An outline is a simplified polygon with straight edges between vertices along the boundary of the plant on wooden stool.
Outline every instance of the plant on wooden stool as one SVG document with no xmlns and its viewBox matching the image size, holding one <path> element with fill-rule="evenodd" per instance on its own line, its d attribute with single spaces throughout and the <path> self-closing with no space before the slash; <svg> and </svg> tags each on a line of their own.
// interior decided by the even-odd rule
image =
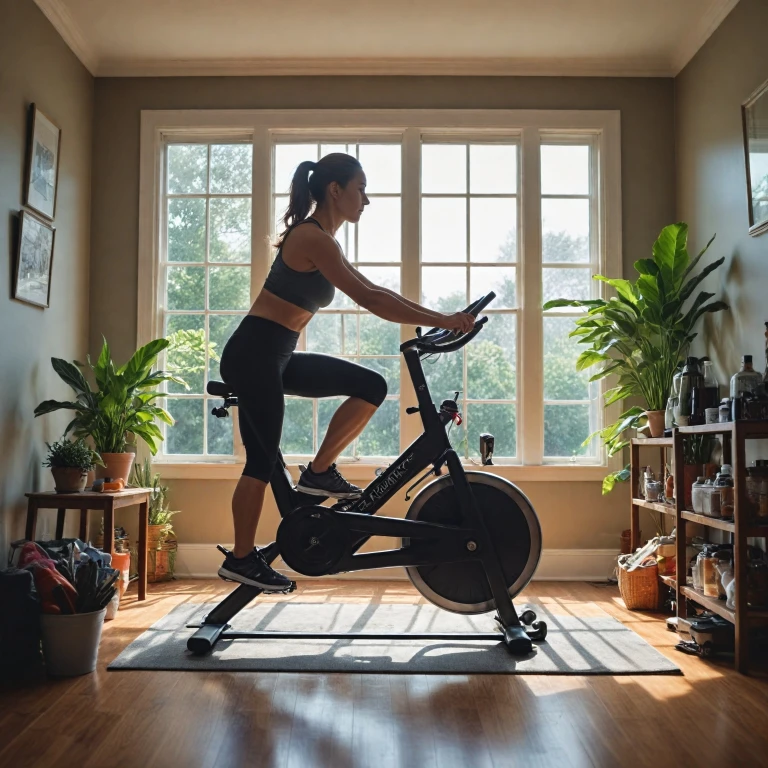
<svg viewBox="0 0 768 768">
<path fill-rule="evenodd" d="M 112 360 L 109 346 L 105 339 L 97 362 L 93 364 L 87 355 L 87 365 L 92 372 L 96 385 L 93 390 L 81 370 L 87 366 L 77 361 L 72 363 L 59 358 L 51 358 L 54 370 L 77 393 L 74 401 L 47 400 L 39 404 L 34 411 L 36 417 L 61 409 L 75 410 L 75 416 L 65 430 L 65 435 L 71 431 L 75 437 L 90 437 L 109 468 L 105 474 L 127 480 L 133 458 L 133 452 L 127 462 L 123 456 L 124 467 L 115 472 L 109 462 L 116 456 L 128 454 L 129 436 L 139 437 L 147 444 L 153 456 L 164 438 L 156 422 L 158 420 L 173 426 L 174 421 L 168 412 L 153 402 L 156 398 L 164 396 L 164 392 L 154 389 L 164 382 L 171 381 L 187 386 L 183 380 L 167 371 L 152 371 L 159 354 L 169 346 L 169 340 L 161 338 L 144 345 L 122 366 L 116 367 Z"/>
<path fill-rule="evenodd" d="M 47 443 L 48 453 L 42 466 L 51 468 L 55 484 L 56 492 L 61 493 L 82 491 L 86 483 L 87 473 L 97 465 L 105 466 L 99 454 L 88 446 L 83 439 L 71 440 L 63 438 L 53 444 Z"/>
</svg>

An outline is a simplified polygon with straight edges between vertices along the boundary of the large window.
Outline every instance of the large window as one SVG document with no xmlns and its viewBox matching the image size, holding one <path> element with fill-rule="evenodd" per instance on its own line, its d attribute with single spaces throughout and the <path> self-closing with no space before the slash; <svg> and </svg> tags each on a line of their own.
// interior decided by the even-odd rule
<svg viewBox="0 0 768 768">
<path fill-rule="evenodd" d="M 171 342 L 166 361 L 168 368 L 179 374 L 188 386 L 169 383 L 166 406 L 177 424 L 167 431 L 164 449 L 167 454 L 189 456 L 232 456 L 234 452 L 232 420 L 213 418 L 205 387 L 209 378 L 218 379 L 219 352 L 250 305 L 252 180 L 252 143 L 172 143 L 167 145 L 164 158 L 166 167 L 160 255 L 163 317 L 163 333 Z"/>
<path fill-rule="evenodd" d="M 152 324 L 141 320 L 147 299 L 140 299 L 140 338 L 156 331 L 172 339 L 166 365 L 182 374 L 189 387 L 170 385 L 166 403 L 177 424 L 168 431 L 160 460 L 211 463 L 243 460 L 236 419 L 219 420 L 209 415 L 213 401 L 204 393 L 207 380 L 218 377 L 219 354 L 264 281 L 275 251 L 270 244 L 281 229 L 292 174 L 299 162 L 340 150 L 358 157 L 366 171 L 370 203 L 357 225 L 345 225 L 336 235 L 347 257 L 370 279 L 443 312 L 454 312 L 492 289 L 498 296 L 488 309 L 489 322 L 476 341 L 460 352 L 423 361 L 435 403 L 458 394 L 465 422 L 451 432 L 452 444 L 468 461 L 477 460 L 480 433 L 496 435 L 496 461 L 513 465 L 604 465 L 604 457 L 597 443 L 581 444 L 601 423 L 600 384 L 574 369 L 579 349 L 570 337 L 575 311 L 542 312 L 543 302 L 556 297 L 588 298 L 601 295 L 604 284 L 592 279 L 596 273 L 619 275 L 618 120 L 609 113 L 548 113 L 540 123 L 533 112 L 488 116 L 488 125 L 471 113 L 450 113 L 445 126 L 436 121 L 442 113 L 417 113 L 397 112 L 397 118 L 381 112 L 379 126 L 368 116 L 356 127 L 302 114 L 295 125 L 281 113 L 248 113 L 265 122 L 249 131 L 239 122 L 227 126 L 224 112 L 202 129 L 190 124 L 156 131 L 152 170 L 156 184 L 157 223 L 152 229 L 154 262 L 143 261 L 150 295 Z M 397 455 L 420 431 L 418 417 L 404 415 L 415 398 L 397 346 L 415 330 L 378 319 L 338 292 L 333 303 L 318 313 L 301 336 L 298 349 L 344 357 L 383 373 L 390 394 L 366 430 L 343 454 L 342 461 L 375 461 Z M 282 449 L 287 457 L 308 457 L 316 451 L 339 401 L 287 398 Z"/>
</svg>

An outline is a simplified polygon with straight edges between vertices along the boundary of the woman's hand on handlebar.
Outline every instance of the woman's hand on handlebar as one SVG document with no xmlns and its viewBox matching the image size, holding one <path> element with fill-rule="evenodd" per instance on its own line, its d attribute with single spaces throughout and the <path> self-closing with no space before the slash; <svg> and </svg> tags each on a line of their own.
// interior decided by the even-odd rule
<svg viewBox="0 0 768 768">
<path fill-rule="evenodd" d="M 445 319 L 438 326 L 450 330 L 457 333 L 469 333 L 474 327 L 476 319 L 473 315 L 463 312 L 457 312 L 450 315 L 445 315 Z"/>
</svg>

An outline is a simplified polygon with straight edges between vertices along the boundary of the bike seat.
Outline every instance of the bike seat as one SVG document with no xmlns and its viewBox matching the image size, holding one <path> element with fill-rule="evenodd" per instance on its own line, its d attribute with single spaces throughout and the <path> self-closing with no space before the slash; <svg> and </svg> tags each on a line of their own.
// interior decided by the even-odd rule
<svg viewBox="0 0 768 768">
<path fill-rule="evenodd" d="M 207 393 L 211 395 L 225 398 L 234 396 L 234 392 L 232 387 L 224 382 L 220 381 L 210 380 L 207 385 Z"/>
</svg>

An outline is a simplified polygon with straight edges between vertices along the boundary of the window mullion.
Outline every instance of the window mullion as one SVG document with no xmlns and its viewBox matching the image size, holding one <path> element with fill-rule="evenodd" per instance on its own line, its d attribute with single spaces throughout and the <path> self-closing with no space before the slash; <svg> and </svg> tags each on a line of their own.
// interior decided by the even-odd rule
<svg viewBox="0 0 768 768">
<path fill-rule="evenodd" d="M 402 192 L 401 205 L 402 215 L 401 248 L 402 257 L 401 268 L 401 288 L 403 296 L 415 302 L 420 302 L 420 231 L 421 209 L 420 187 L 421 167 L 421 131 L 417 128 L 408 128 L 403 132 L 402 153 Z M 402 451 L 419 436 L 421 423 L 419 419 L 408 418 L 405 412 L 407 406 L 416 404 L 416 399 L 411 380 L 403 357 L 401 355 L 400 396 L 400 445 Z M 415 336 L 415 326 L 401 325 L 401 342 Z"/>
<path fill-rule="evenodd" d="M 262 126 L 255 126 L 253 138 L 252 173 L 252 201 L 251 262 L 251 301 L 254 301 L 266 279 L 271 260 L 270 248 L 265 238 L 271 234 L 273 221 L 272 206 L 272 180 L 274 175 L 273 162 L 274 157 L 272 144 L 268 129 Z M 265 183 L 265 179 L 270 179 L 270 183 Z"/>
<path fill-rule="evenodd" d="M 540 137 L 537 128 L 524 128 L 521 144 L 521 197 L 522 219 L 521 283 L 522 291 L 518 333 L 519 342 L 517 370 L 525 375 L 518 375 L 519 404 L 518 413 L 519 422 L 518 437 L 522 464 L 537 465 L 543 462 L 544 428 L 543 381 L 543 333 L 542 298 Z"/>
</svg>

